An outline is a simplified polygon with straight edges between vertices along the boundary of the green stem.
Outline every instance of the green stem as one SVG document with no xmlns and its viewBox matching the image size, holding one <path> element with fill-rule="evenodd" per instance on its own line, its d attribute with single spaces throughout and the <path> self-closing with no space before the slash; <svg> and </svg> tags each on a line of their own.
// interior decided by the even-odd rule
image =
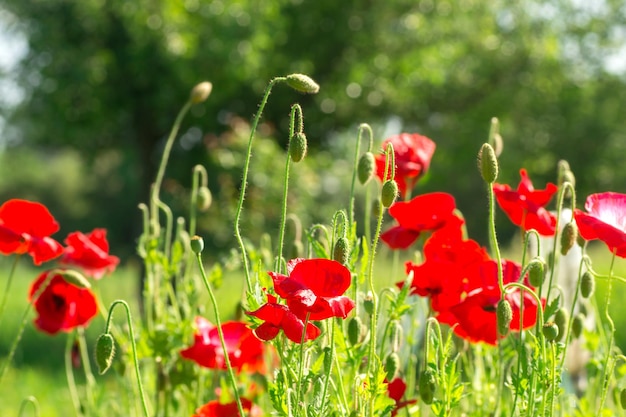
<svg viewBox="0 0 626 417">
<path fill-rule="evenodd" d="M 336 325 L 332 318 L 331 318 L 330 322 L 332 327 L 331 329 L 330 342 L 330 366 L 326 375 L 326 380 L 325 378 L 322 394 L 322 404 L 319 416 L 320 415 L 323 416 L 326 414 L 324 414 L 326 403 L 326 397 L 330 380 L 331 378 L 335 353 L 335 329 Z"/>
<path fill-rule="evenodd" d="M 5 289 L 0 306 L 0 323 L 1 325 L 3 315 L 10 290 L 11 285 L 14 274 L 19 260 L 22 255 L 18 254 L 14 256 L 14 261 L 10 270 Z"/>
<path fill-rule="evenodd" d="M 300 347 L 299 351 L 300 357 L 298 373 L 298 384 L 297 388 L 296 401 L 297 410 L 300 411 L 301 409 L 300 405 L 301 403 L 302 389 L 303 381 L 302 381 L 304 370 L 304 346 L 307 326 L 308 326 L 311 312 L 307 312 L 304 322 L 304 326 L 302 335 L 300 343 Z M 295 415 L 301 415 L 298 411 Z"/>
<path fill-rule="evenodd" d="M 276 83 L 287 80 L 285 77 L 276 77 L 270 81 L 266 89 L 262 100 L 251 127 L 251 131 L 244 164 L 240 194 L 234 222 L 235 235 L 241 250 L 242 260 L 244 265 L 244 269 L 247 287 L 249 292 L 252 292 L 252 285 L 250 275 L 249 264 L 245 247 L 240 230 L 240 222 L 247 185 L 247 180 L 251 156 L 252 145 L 256 130 L 263 111 L 273 87 Z"/>
<path fill-rule="evenodd" d="M 207 278 L 202 260 L 201 253 L 197 253 L 196 257 L 203 282 L 210 297 L 219 338 L 223 352 L 224 360 L 233 389 L 239 413 L 240 416 L 244 417 L 245 415 L 244 411 L 238 391 L 236 379 L 232 368 L 224 336 L 216 299 L 211 286 Z"/>
<path fill-rule="evenodd" d="M 489 183 L 488 186 L 489 218 L 489 232 L 490 240 L 495 256 L 497 265 L 498 277 L 498 285 L 503 298 L 505 294 L 504 290 L 503 273 L 502 260 L 498 242 L 497 237 L 495 223 L 495 197 L 493 189 L 493 183 Z"/>
<path fill-rule="evenodd" d="M 602 411 L 610 383 L 611 377 L 611 372 L 609 372 L 609 364 L 613 348 L 614 340 L 615 326 L 609 312 L 612 288 L 612 281 L 611 277 L 615 262 L 616 256 L 616 251 L 614 251 L 611 261 L 609 272 L 606 297 L 605 302 L 605 317 L 609 325 L 609 329 L 606 358 L 604 366 L 602 383 L 603 382 L 600 402 L 597 413 L 598 417 L 602 415 Z"/>
<path fill-rule="evenodd" d="M 84 371 L 87 384 L 86 392 L 87 400 L 91 408 L 91 409 L 95 409 L 95 404 L 93 396 L 93 391 L 96 384 L 94 376 L 92 372 L 91 367 L 89 355 L 87 350 L 87 346 L 84 329 L 83 327 L 78 327 L 77 330 L 79 349 L 82 363 Z"/>
<path fill-rule="evenodd" d="M 64 359 L 65 357 L 65 371 L 71 398 L 75 413 L 76 417 L 81 416 L 81 406 L 80 401 L 77 390 L 75 379 L 73 373 L 72 367 L 71 352 L 74 340 L 73 333 L 69 333 L 67 336 L 67 340 L 66 345 Z"/>
<path fill-rule="evenodd" d="M 133 358 L 134 368 L 138 386 L 139 393 L 145 417 L 150 417 L 146 400 L 140 372 L 139 368 L 135 338 L 132 322 L 132 318 L 129 305 L 123 300 L 116 300 L 110 305 L 104 333 L 110 333 L 110 329 L 112 321 L 113 311 L 117 305 L 122 305 L 125 309 L 128 328 L 129 328 L 129 333 Z"/>
<path fill-rule="evenodd" d="M 34 396 L 30 396 L 22 400 L 18 414 L 18 417 L 22 417 L 24 413 L 24 411 L 26 407 L 29 403 L 33 405 L 34 413 L 35 417 L 39 417 L 40 414 L 39 409 L 39 405 L 37 400 Z"/>
<path fill-rule="evenodd" d="M 356 181 L 358 170 L 358 164 L 360 156 L 360 144 L 364 130 L 368 133 L 369 141 L 368 152 L 371 152 L 373 145 L 373 132 L 371 127 L 368 124 L 364 123 L 359 126 L 357 141 L 357 144 L 355 148 L 355 153 L 353 167 L 353 174 L 351 184 L 351 188 L 350 195 L 348 217 L 349 215 L 349 227 L 352 228 L 354 220 L 354 211 L 355 189 Z"/>
</svg>

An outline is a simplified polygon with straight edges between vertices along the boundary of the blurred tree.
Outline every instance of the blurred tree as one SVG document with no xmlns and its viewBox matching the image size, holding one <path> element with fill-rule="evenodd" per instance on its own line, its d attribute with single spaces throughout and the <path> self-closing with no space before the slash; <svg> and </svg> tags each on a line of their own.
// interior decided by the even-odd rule
<svg viewBox="0 0 626 417">
<path fill-rule="evenodd" d="M 607 0 L 597 7 L 574 1 L 396 0 L 389 1 L 281 0 L 266 2 L 251 0 L 135 0 L 0 0 L 0 7 L 17 17 L 29 44 L 28 56 L 21 62 L 20 81 L 26 97 L 17 109 L 5 109 L 16 134 L 10 142 L 43 148 L 68 147 L 78 150 L 92 167 L 92 207 L 110 206 L 107 223 L 119 240 L 133 241 L 138 232 L 129 213 L 146 195 L 164 139 L 178 109 L 195 83 L 208 78 L 215 86 L 209 102 L 194 108 L 182 131 L 183 138 L 176 147 L 168 176 L 187 180 L 192 163 L 211 161 L 201 149 L 211 149 L 218 134 L 228 129 L 233 115 L 250 118 L 269 79 L 297 71 L 312 75 L 323 87 L 317 97 L 275 91 L 264 118 L 284 143 L 289 105 L 298 99 L 303 106 L 309 138 L 324 138 L 362 122 L 384 124 L 391 117 L 400 118 L 403 130 L 424 132 L 438 143 L 430 175 L 417 192 L 441 189 L 454 193 L 469 222 L 471 235 L 482 237 L 486 220 L 480 177 L 475 171 L 475 154 L 486 137 L 491 116 L 501 118 L 505 142 L 501 181 L 516 183 L 518 168 L 526 165 L 538 184 L 554 178 L 555 162 L 566 157 L 578 175 L 583 195 L 602 186 L 626 186 L 626 174 L 609 168 L 624 145 L 620 106 L 624 101 L 624 78 L 606 72 L 605 59 L 622 35 L 625 10 L 618 0 Z M 239 172 L 232 174 L 233 182 L 239 181 Z"/>
</svg>

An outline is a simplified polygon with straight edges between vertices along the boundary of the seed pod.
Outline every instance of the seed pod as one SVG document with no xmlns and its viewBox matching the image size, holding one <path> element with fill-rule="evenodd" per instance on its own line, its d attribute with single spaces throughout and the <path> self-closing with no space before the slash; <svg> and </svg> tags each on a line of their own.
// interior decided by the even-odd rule
<svg viewBox="0 0 626 417">
<path fill-rule="evenodd" d="M 559 331 L 556 341 L 561 341 L 565 334 L 569 319 L 569 314 L 565 308 L 560 308 L 555 314 L 554 318 L 554 322 L 558 327 Z"/>
<path fill-rule="evenodd" d="M 375 158 L 372 152 L 367 152 L 360 156 L 358 163 L 357 170 L 357 174 L 359 182 L 363 185 L 367 184 L 374 174 L 376 169 Z"/>
<path fill-rule="evenodd" d="M 389 208 L 395 201 L 398 195 L 398 186 L 395 180 L 388 180 L 382 185 L 381 196 L 381 202 L 384 207 Z"/>
<path fill-rule="evenodd" d="M 335 243 L 335 246 L 333 252 L 333 259 L 338 262 L 344 265 L 349 261 L 350 245 L 348 239 L 345 237 L 339 237 Z"/>
<path fill-rule="evenodd" d="M 583 314 L 579 313 L 574 318 L 572 322 L 572 329 L 571 329 L 573 337 L 576 338 L 580 337 L 581 334 L 584 327 L 584 321 L 585 317 Z"/>
<path fill-rule="evenodd" d="M 210 94 L 212 90 L 212 83 L 206 81 L 198 84 L 193 88 L 190 94 L 190 99 L 191 103 L 196 104 L 202 103 L 207 99 Z"/>
<path fill-rule="evenodd" d="M 547 341 L 552 342 L 556 340 L 559 334 L 559 328 L 555 323 L 551 322 L 547 322 L 543 325 L 542 332 Z"/>
<path fill-rule="evenodd" d="M 425 404 L 430 405 L 433 401 L 436 388 L 436 383 L 435 376 L 433 372 L 430 368 L 426 368 L 420 375 L 418 383 L 418 388 L 420 397 Z"/>
<path fill-rule="evenodd" d="M 297 91 L 304 93 L 315 94 L 319 92 L 320 87 L 313 79 L 306 75 L 297 73 L 286 76 L 286 83 L 292 88 Z"/>
<path fill-rule="evenodd" d="M 478 155 L 478 167 L 482 177 L 487 184 L 492 184 L 497 179 L 498 173 L 498 164 L 494 149 L 488 143 L 484 143 L 481 148 Z"/>
<path fill-rule="evenodd" d="M 511 306 L 509 302 L 505 299 L 501 299 L 498 303 L 496 308 L 497 324 L 498 334 L 502 336 L 506 336 L 508 334 L 513 315 Z"/>
<path fill-rule="evenodd" d="M 107 333 L 102 333 L 98 338 L 96 342 L 95 352 L 95 356 L 96 362 L 100 375 L 102 375 L 107 372 L 111 365 L 115 354 L 115 346 L 114 339 L 111 334 Z"/>
<path fill-rule="evenodd" d="M 538 287 L 542 285 L 544 278 L 545 261 L 542 258 L 538 257 L 530 261 L 528 272 L 528 276 L 530 284 L 534 287 Z"/>
<path fill-rule="evenodd" d="M 573 222 L 568 222 L 564 227 L 562 231 L 561 238 L 561 254 L 565 256 L 573 246 L 577 238 L 578 232 L 576 224 Z"/>
<path fill-rule="evenodd" d="M 620 405 L 623 410 L 626 410 L 626 388 L 622 388 L 620 392 Z"/>
<path fill-rule="evenodd" d="M 583 273 L 581 279 L 580 290 L 582 298 L 589 298 L 593 294 L 595 287 L 595 279 L 592 273 L 588 271 Z"/>
<path fill-rule="evenodd" d="M 354 316 L 356 317 L 351 318 L 348 324 L 348 339 L 351 345 L 355 345 L 359 344 L 364 340 L 367 330 L 359 316 Z"/>
<path fill-rule="evenodd" d="M 200 236 L 194 235 L 190 240 L 190 244 L 192 251 L 196 254 L 201 254 L 204 248 L 204 244 L 203 240 Z"/>
<path fill-rule="evenodd" d="M 397 375 L 400 368 L 400 360 L 399 355 L 395 352 L 391 352 L 386 358 L 384 364 L 384 369 L 386 373 L 388 381 L 394 380 Z"/>
<path fill-rule="evenodd" d="M 307 150 L 307 140 L 306 135 L 302 132 L 296 132 L 291 138 L 289 144 L 289 153 L 291 157 L 294 162 L 299 162 L 306 156 Z"/>
<path fill-rule="evenodd" d="M 197 207 L 199 211 L 204 212 L 208 210 L 211 205 L 212 201 L 212 195 L 208 187 L 204 186 L 198 187 L 197 196 Z"/>
</svg>

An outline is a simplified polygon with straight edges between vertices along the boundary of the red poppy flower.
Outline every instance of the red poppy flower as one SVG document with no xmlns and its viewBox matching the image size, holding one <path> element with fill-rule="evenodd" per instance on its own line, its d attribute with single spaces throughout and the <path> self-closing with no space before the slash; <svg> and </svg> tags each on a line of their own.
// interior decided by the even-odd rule
<svg viewBox="0 0 626 417">
<path fill-rule="evenodd" d="M 395 173 L 395 178 L 401 195 L 404 199 L 407 190 L 412 188 L 420 177 L 428 170 L 432 156 L 436 148 L 436 144 L 428 137 L 417 134 L 403 133 L 389 137 L 385 140 L 381 146 L 384 151 L 389 143 L 393 144 L 396 168 Z M 376 174 L 382 181 L 384 177 L 385 161 L 384 153 L 376 156 Z M 392 176 L 388 174 L 388 180 Z"/>
<path fill-rule="evenodd" d="M 89 289 L 76 287 L 63 279 L 61 275 L 55 274 L 47 281 L 50 281 L 33 303 L 38 315 L 34 322 L 37 328 L 49 334 L 55 334 L 60 331 L 69 331 L 77 327 L 86 325 L 97 313 L 97 306 L 95 298 Z M 50 270 L 41 274 L 32 284 L 29 293 L 29 301 L 38 292 L 40 287 L 48 278 Z"/>
<path fill-rule="evenodd" d="M 34 264 L 38 265 L 62 255 L 63 246 L 49 236 L 59 231 L 59 225 L 45 206 L 39 203 L 16 199 L 11 199 L 0 206 L 0 252 L 7 254 L 19 254 L 28 253 L 33 259 Z"/>
<path fill-rule="evenodd" d="M 253 312 L 246 312 L 249 315 L 265 321 L 261 325 L 254 330 L 254 334 L 260 339 L 266 341 L 274 339 L 282 329 L 286 337 L 294 343 L 301 343 L 304 333 L 304 341 L 313 340 L 317 338 L 321 332 L 319 328 L 312 323 L 308 322 L 306 326 L 306 333 L 303 320 L 299 319 L 286 305 L 277 303 L 276 297 L 268 294 L 268 302 L 260 307 L 259 309 Z"/>
<path fill-rule="evenodd" d="M 457 223 L 460 219 L 453 214 L 456 207 L 454 197 L 447 193 L 439 192 L 435 192 L 418 196 L 407 202 L 397 202 L 390 207 L 389 214 L 400 224 L 382 233 L 381 238 L 387 245 L 393 249 L 405 249 L 415 242 L 422 232 L 427 231 L 435 231 L 443 227 L 449 222 L 453 222 Z"/>
<path fill-rule="evenodd" d="M 250 372 L 264 372 L 263 345 L 243 322 L 230 321 L 222 324 L 222 328 L 229 360 L 232 368 L 239 372 L 243 370 Z M 194 361 L 201 366 L 212 369 L 226 369 L 225 357 L 220 340 L 217 327 L 202 317 L 197 316 L 195 320 L 196 330 L 194 337 L 194 344 L 190 347 L 181 351 L 181 356 Z"/>
<path fill-rule="evenodd" d="M 346 318 L 354 306 L 354 302 L 349 298 L 343 295 L 351 283 L 351 273 L 347 268 L 337 261 L 325 259 L 295 259 L 288 262 L 288 276 L 272 272 L 268 273 L 273 278 L 275 292 L 287 301 L 288 308 L 300 319 L 323 320 L 332 317 Z"/>
<path fill-rule="evenodd" d="M 100 279 L 105 273 L 114 271 L 119 262 L 119 258 L 109 255 L 109 245 L 106 236 L 106 229 L 94 229 L 92 232 L 86 235 L 80 232 L 70 233 L 65 241 L 66 245 L 65 252 L 59 263 L 75 265 L 81 267 L 87 275 L 89 275 L 96 279 Z"/>
<path fill-rule="evenodd" d="M 396 405 L 391 414 L 392 417 L 396 416 L 398 414 L 399 410 L 412 404 L 418 403 L 416 399 L 402 401 L 402 399 L 406 391 L 406 384 L 399 376 L 392 381 L 388 383 L 387 388 L 388 392 L 388 396 L 395 401 Z"/>
<path fill-rule="evenodd" d="M 626 195 L 612 192 L 606 192 L 588 196 L 585 205 L 586 213 L 580 210 L 576 209 L 574 215 L 581 236 L 586 240 L 591 240 L 600 239 L 607 245 L 611 252 L 615 252 L 617 256 L 626 257 Z"/>
<path fill-rule="evenodd" d="M 195 411 L 197 412 L 191 417 L 241 417 L 239 413 L 237 404 L 235 401 L 228 403 L 221 403 L 216 400 L 212 400 Z M 242 405 L 242 407 L 247 417 L 260 417 L 264 414 L 261 409 L 246 398 L 240 398 Z"/>
<path fill-rule="evenodd" d="M 509 185 L 493 184 L 494 192 L 498 203 L 503 210 L 514 224 L 521 227 L 524 231 L 535 229 L 540 235 L 547 236 L 555 235 L 556 217 L 544 208 L 548 203 L 557 190 L 557 186 L 549 182 L 544 190 L 535 190 L 531 181 L 529 178 L 525 169 L 520 169 L 521 180 L 516 191 L 513 191 Z"/>
<path fill-rule="evenodd" d="M 484 342 L 491 345 L 497 345 L 497 324 L 496 309 L 501 296 L 499 288 L 495 286 L 478 288 L 470 292 L 462 302 L 450 308 L 448 318 L 453 316 L 456 322 L 447 324 L 459 324 L 453 328 L 456 334 L 472 342 Z M 524 315 L 523 324 L 524 329 L 531 327 L 536 323 L 538 306 L 534 298 L 525 291 L 523 300 L 524 306 L 523 311 Z M 511 293 L 507 293 L 505 297 L 511 304 L 513 315 L 511 326 L 511 330 L 519 330 L 521 301 L 520 296 L 520 291 L 517 290 Z"/>
</svg>

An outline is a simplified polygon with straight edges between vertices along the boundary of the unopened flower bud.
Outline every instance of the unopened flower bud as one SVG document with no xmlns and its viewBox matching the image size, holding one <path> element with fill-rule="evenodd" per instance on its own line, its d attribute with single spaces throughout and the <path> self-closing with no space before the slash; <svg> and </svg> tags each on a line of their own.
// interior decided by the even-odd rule
<svg viewBox="0 0 626 417">
<path fill-rule="evenodd" d="M 497 179 L 498 173 L 498 164 L 494 149 L 488 143 L 484 143 L 482 146 L 478 155 L 478 166 L 482 177 L 488 184 L 492 184 Z"/>
<path fill-rule="evenodd" d="M 114 339 L 112 335 L 108 333 L 102 333 L 98 338 L 96 342 L 95 353 L 95 358 L 99 373 L 102 375 L 107 372 L 111 365 L 115 354 L 115 344 Z"/>
<path fill-rule="evenodd" d="M 196 104 L 202 103 L 207 99 L 210 94 L 212 90 L 212 83 L 206 81 L 198 84 L 193 88 L 190 95 L 190 99 L 191 103 Z"/>
<path fill-rule="evenodd" d="M 197 196 L 197 207 L 199 211 L 204 212 L 208 210 L 211 205 L 212 201 L 212 195 L 208 187 L 204 186 L 198 187 Z"/>
<path fill-rule="evenodd" d="M 559 333 L 556 340 L 561 341 L 565 334 L 568 323 L 569 318 L 569 314 L 565 308 L 560 308 L 555 314 L 554 319 L 554 323 L 559 327 Z"/>
<path fill-rule="evenodd" d="M 581 296 L 586 299 L 590 297 L 593 293 L 595 288 L 595 279 L 591 272 L 587 271 L 582 275 L 581 280 L 580 288 Z"/>
<path fill-rule="evenodd" d="M 435 376 L 431 368 L 427 368 L 421 372 L 418 383 L 418 388 L 420 397 L 425 404 L 430 405 L 433 401 L 436 388 L 436 381 Z"/>
<path fill-rule="evenodd" d="M 304 93 L 314 94 L 318 93 L 320 88 L 318 84 L 312 79 L 308 76 L 303 74 L 296 73 L 286 76 L 286 83 L 295 90 Z"/>
<path fill-rule="evenodd" d="M 545 263 L 541 257 L 537 257 L 530 262 L 528 271 L 529 283 L 534 287 L 538 287 L 542 285 L 544 278 L 544 273 Z"/>
<path fill-rule="evenodd" d="M 543 325 L 542 332 L 544 336 L 547 341 L 552 342 L 556 340 L 559 334 L 559 328 L 555 323 L 551 322 L 548 322 Z"/>
<path fill-rule="evenodd" d="M 573 319 L 572 322 L 572 326 L 571 331 L 574 338 L 579 338 L 582 333 L 582 331 L 584 327 L 584 323 L 585 317 L 582 313 L 578 313 Z"/>
<path fill-rule="evenodd" d="M 350 252 L 350 245 L 348 239 L 345 237 L 339 237 L 335 243 L 335 246 L 333 252 L 333 260 L 334 260 L 344 265 L 348 263 Z"/>
<path fill-rule="evenodd" d="M 375 296 L 370 292 L 369 291 L 367 295 L 364 299 L 363 302 L 364 310 L 371 316 L 374 312 L 374 298 Z"/>
<path fill-rule="evenodd" d="M 511 306 L 509 302 L 505 299 L 501 299 L 498 303 L 496 308 L 497 326 L 498 334 L 502 336 L 506 336 L 508 334 L 513 315 Z"/>
<path fill-rule="evenodd" d="M 372 152 L 367 152 L 360 156 L 358 163 L 357 170 L 357 174 L 359 182 L 363 185 L 367 184 L 373 176 L 375 172 L 376 167 L 375 158 Z"/>
<path fill-rule="evenodd" d="M 400 360 L 399 355 L 395 352 L 391 352 L 385 359 L 384 365 L 384 369 L 386 373 L 387 377 L 389 381 L 393 380 L 397 375 L 400 368 Z"/>
<path fill-rule="evenodd" d="M 195 235 L 197 236 L 193 236 L 190 240 L 190 246 L 192 250 L 195 254 L 201 254 L 204 248 L 204 243 L 203 239 L 199 236 Z"/>
<path fill-rule="evenodd" d="M 626 388 L 622 388 L 619 395 L 620 405 L 623 410 L 626 410 Z"/>
<path fill-rule="evenodd" d="M 398 195 L 398 186 L 395 180 L 388 180 L 382 185 L 381 196 L 381 202 L 384 207 L 389 208 L 395 201 Z"/>
<path fill-rule="evenodd" d="M 576 240 L 578 234 L 578 230 L 575 222 L 568 222 L 564 227 L 562 231 L 561 238 L 561 254 L 565 256 L 573 246 Z"/>
<path fill-rule="evenodd" d="M 306 156 L 307 150 L 307 140 L 306 135 L 302 132 L 296 132 L 291 138 L 289 144 L 289 153 L 291 157 L 294 162 L 299 162 Z"/>
<path fill-rule="evenodd" d="M 84 275 L 77 271 L 73 270 L 53 270 L 54 273 L 61 276 L 65 281 L 75 286 L 80 288 L 87 289 L 91 288 L 91 284 Z"/>
<path fill-rule="evenodd" d="M 359 317 L 355 316 L 349 320 L 348 325 L 348 339 L 351 345 L 355 345 L 360 344 L 364 340 L 367 330 L 367 329 L 364 325 Z"/>
</svg>

